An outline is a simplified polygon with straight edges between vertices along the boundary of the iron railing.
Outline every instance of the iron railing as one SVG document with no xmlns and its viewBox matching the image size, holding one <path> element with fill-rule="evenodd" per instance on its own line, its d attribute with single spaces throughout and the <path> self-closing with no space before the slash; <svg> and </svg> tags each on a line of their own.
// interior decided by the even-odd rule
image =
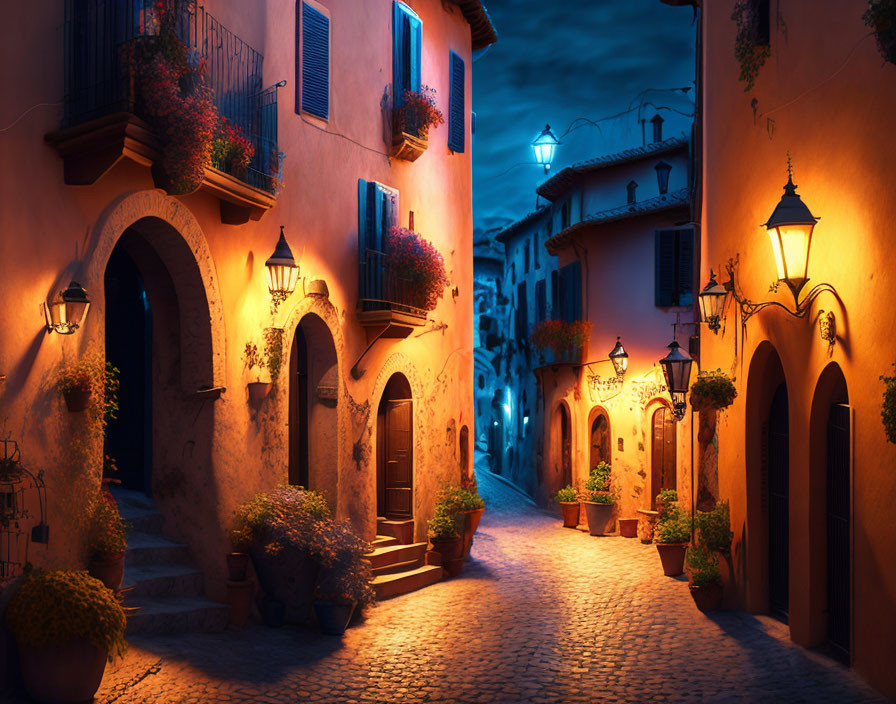
<svg viewBox="0 0 896 704">
<path fill-rule="evenodd" d="M 361 311 L 392 310 L 426 318 L 428 312 L 419 306 L 425 302 L 420 300 L 419 289 L 413 285 L 412 281 L 395 270 L 388 255 L 384 252 L 367 249 L 361 259 L 359 271 L 359 303 Z"/>
<path fill-rule="evenodd" d="M 65 0 L 65 102 L 63 127 L 68 128 L 115 112 L 134 112 L 136 108 L 136 92 L 125 57 L 129 43 L 141 37 L 156 36 L 159 31 L 159 18 L 155 0 Z M 214 102 L 219 113 L 240 129 L 256 150 L 244 180 L 252 185 L 273 192 L 279 182 L 282 157 L 277 148 L 277 89 L 281 84 L 262 89 L 263 56 L 226 28 L 204 9 L 189 2 L 183 2 L 174 21 L 175 33 L 188 49 L 191 62 L 205 61 L 206 80 L 214 92 Z"/>
</svg>

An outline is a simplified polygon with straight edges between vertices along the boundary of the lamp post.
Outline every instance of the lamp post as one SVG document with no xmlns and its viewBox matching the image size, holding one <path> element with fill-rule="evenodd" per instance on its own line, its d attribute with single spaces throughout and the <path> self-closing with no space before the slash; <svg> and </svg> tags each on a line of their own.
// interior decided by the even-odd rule
<svg viewBox="0 0 896 704">
<path fill-rule="evenodd" d="M 561 143 L 551 130 L 550 125 L 546 125 L 545 129 L 538 135 L 532 143 L 535 159 L 537 163 L 543 165 L 545 174 L 549 171 L 554 157 L 556 148 Z"/>
<path fill-rule="evenodd" d="M 269 289 L 275 309 L 295 291 L 299 273 L 299 268 L 295 261 L 291 250 L 285 238 L 283 225 L 281 226 L 279 239 L 274 252 L 265 262 Z"/>
<path fill-rule="evenodd" d="M 693 361 L 686 353 L 682 351 L 678 342 L 674 340 L 668 345 L 669 353 L 659 362 L 662 367 L 667 387 L 672 397 L 674 418 L 679 421 L 683 419 L 686 411 L 686 397 L 688 389 L 691 369 Z"/>
<path fill-rule="evenodd" d="M 621 379 L 626 374 L 628 359 L 629 355 L 624 348 L 621 342 L 621 338 L 617 336 L 616 344 L 609 354 L 609 358 L 613 364 L 617 377 Z"/>
<path fill-rule="evenodd" d="M 71 281 L 69 285 L 64 291 L 60 291 L 50 302 L 44 304 L 45 319 L 48 332 L 54 332 L 67 335 L 72 334 L 82 325 L 90 305 L 90 300 L 85 289 L 77 281 Z"/>
<path fill-rule="evenodd" d="M 698 297 L 701 316 L 702 321 L 707 324 L 710 330 L 716 335 L 721 327 L 721 320 L 724 313 L 725 304 L 729 291 L 725 286 L 717 282 L 713 271 L 711 270 L 710 280 L 700 293 Z"/>
</svg>

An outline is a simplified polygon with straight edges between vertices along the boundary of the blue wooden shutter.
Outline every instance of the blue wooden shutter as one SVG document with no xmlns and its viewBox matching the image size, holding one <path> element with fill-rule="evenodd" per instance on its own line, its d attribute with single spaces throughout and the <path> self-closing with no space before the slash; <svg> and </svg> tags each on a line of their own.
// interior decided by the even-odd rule
<svg viewBox="0 0 896 704">
<path fill-rule="evenodd" d="M 329 119 L 329 40 L 330 22 L 327 16 L 308 5 L 303 3 L 302 20 L 302 109 L 320 118 Z"/>
<path fill-rule="evenodd" d="M 465 149 L 465 69 L 464 62 L 459 55 L 451 50 L 450 55 L 450 85 L 449 108 L 449 127 L 448 148 L 455 152 L 462 153 Z"/>
<path fill-rule="evenodd" d="M 685 306 L 692 305 L 694 284 L 693 277 L 693 269 L 694 247 L 693 243 L 694 235 L 692 228 L 677 231 L 678 238 L 677 259 L 677 305 Z"/>
<path fill-rule="evenodd" d="M 407 6 L 395 0 L 393 6 L 393 103 L 396 110 L 404 104 L 404 94 L 406 90 L 419 91 L 421 82 L 422 23 Z"/>
<path fill-rule="evenodd" d="M 560 269 L 560 302 L 562 319 L 568 322 L 580 320 L 582 312 L 582 300 L 581 262 L 577 260 L 565 266 Z"/>
<path fill-rule="evenodd" d="M 358 179 L 358 242 L 359 264 L 359 299 L 369 298 L 368 292 L 369 286 L 368 282 L 369 278 L 368 262 L 369 232 L 372 226 L 370 219 L 368 203 L 368 183 L 363 179 Z"/>
<path fill-rule="evenodd" d="M 551 271 L 551 319 L 559 319 L 561 316 L 560 301 L 560 290 L 559 275 L 557 270 Z"/>
<path fill-rule="evenodd" d="M 655 234 L 655 305 L 664 307 L 677 305 L 678 282 L 676 272 L 676 244 L 677 234 L 675 230 L 658 230 Z"/>
</svg>

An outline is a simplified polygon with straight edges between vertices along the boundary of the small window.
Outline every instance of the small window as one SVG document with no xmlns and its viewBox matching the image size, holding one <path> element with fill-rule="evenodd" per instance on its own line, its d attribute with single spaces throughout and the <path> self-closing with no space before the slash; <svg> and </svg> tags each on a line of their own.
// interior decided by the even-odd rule
<svg viewBox="0 0 896 704">
<path fill-rule="evenodd" d="M 631 181 L 627 186 L 627 203 L 632 204 L 636 203 L 637 197 L 636 193 L 638 185 L 635 181 Z"/>
<path fill-rule="evenodd" d="M 359 299 L 384 300 L 386 282 L 384 275 L 386 261 L 385 257 L 387 238 L 392 227 L 398 223 L 398 191 L 376 182 L 359 179 L 358 186 L 358 239 L 360 270 L 359 275 Z"/>
<path fill-rule="evenodd" d="M 528 308 L 527 285 L 524 280 L 517 285 L 517 302 L 515 314 L 516 314 L 516 339 L 521 344 L 525 343 L 528 338 Z"/>
<path fill-rule="evenodd" d="M 531 242 L 530 240 L 526 240 L 524 248 L 524 273 L 528 273 L 530 268 L 530 256 Z"/>
<path fill-rule="evenodd" d="M 566 200 L 561 207 L 561 231 L 565 230 L 570 227 L 571 223 L 571 204 L 569 200 Z"/>
<path fill-rule="evenodd" d="M 552 319 L 558 319 L 560 316 L 559 289 L 559 279 L 558 270 L 551 271 L 551 315 Z"/>
<path fill-rule="evenodd" d="M 404 95 L 406 91 L 419 91 L 421 84 L 421 66 L 422 22 L 410 7 L 401 2 L 395 1 L 393 7 L 393 92 L 394 108 L 401 108 L 404 104 Z"/>
<path fill-rule="evenodd" d="M 677 306 L 690 306 L 693 302 L 693 283 L 694 234 L 692 228 L 681 228 L 655 231 L 655 305 L 660 307 Z"/>
<path fill-rule="evenodd" d="M 535 322 L 538 323 L 543 322 L 546 318 L 546 283 L 544 279 L 541 279 L 536 282 L 535 289 Z"/>
<path fill-rule="evenodd" d="M 330 59 L 330 18 L 305 2 L 301 2 L 301 30 L 297 34 L 297 49 L 299 39 L 301 43 L 301 53 L 297 50 L 297 61 L 301 55 L 301 71 L 297 68 L 296 74 L 301 77 L 301 91 L 297 91 L 296 112 L 305 112 L 325 120 L 329 119 Z"/>
<path fill-rule="evenodd" d="M 458 153 L 463 153 L 465 149 L 465 67 L 464 62 L 459 55 L 451 50 L 449 63 L 450 67 L 450 80 L 449 113 L 448 117 L 449 127 L 448 146 L 451 151 Z"/>
<path fill-rule="evenodd" d="M 559 269 L 559 288 L 558 293 L 560 318 L 565 321 L 572 322 L 580 320 L 582 313 L 582 299 L 581 262 L 577 260 Z M 557 309 L 555 302 L 555 317 Z"/>
<path fill-rule="evenodd" d="M 540 251 L 542 244 L 540 241 L 540 233 L 536 233 L 535 237 L 533 241 L 533 246 L 534 268 L 537 269 L 541 268 L 540 255 Z"/>
</svg>

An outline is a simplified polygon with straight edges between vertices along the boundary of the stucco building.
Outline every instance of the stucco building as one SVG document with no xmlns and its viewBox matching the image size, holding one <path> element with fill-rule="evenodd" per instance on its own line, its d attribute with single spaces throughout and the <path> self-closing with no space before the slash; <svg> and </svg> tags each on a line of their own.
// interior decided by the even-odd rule
<svg viewBox="0 0 896 704">
<path fill-rule="evenodd" d="M 472 56 L 497 38 L 481 2 L 306 0 L 209 0 L 197 6 L 168 2 L 191 69 L 205 67 L 215 106 L 254 146 L 254 156 L 243 170 L 201 164 L 199 189 L 184 195 L 167 195 L 163 139 L 142 119 L 126 52 L 164 23 L 155 3 L 59 2 L 40 12 L 10 7 L 8 50 L 31 60 L 3 62 L 4 125 L 31 111 L 1 136 L 0 182 L 3 192 L 0 296 L 13 303 L 2 308 L 0 429 L 19 444 L 24 464 L 45 477 L 50 544 L 31 546 L 30 559 L 38 564 L 77 565 L 83 533 L 78 510 L 86 496 L 100 488 L 104 447 L 114 453 L 123 487 L 147 495 L 160 512 L 165 538 L 186 545 L 212 600 L 223 598 L 225 540 L 234 508 L 254 494 L 286 481 L 324 491 L 337 518 L 348 518 L 367 539 L 375 537 L 378 515 L 408 523 L 415 538 L 426 541 L 426 527 L 440 484 L 469 471 L 474 417 L 471 165 L 470 145 Z M 422 310 L 389 282 L 381 249 L 393 224 L 417 230 L 442 254 L 450 283 L 433 311 Z M 53 385 L 59 369 L 93 349 L 121 368 L 120 417 L 98 436 L 84 413 L 69 412 Z M 428 144 L 395 136 L 395 120 L 404 92 L 432 86 L 446 123 L 430 130 Z M 47 333 L 40 305 L 74 280 L 84 287 L 92 303 L 80 328 L 70 335 Z M 267 397 L 250 400 L 246 385 L 269 377 L 245 366 L 245 344 L 263 346 L 266 329 L 282 330 L 282 366 Z M 264 270 L 282 228 L 300 271 L 295 292 L 273 308 Z M 74 462 L 71 447 L 86 443 Z"/>
</svg>

